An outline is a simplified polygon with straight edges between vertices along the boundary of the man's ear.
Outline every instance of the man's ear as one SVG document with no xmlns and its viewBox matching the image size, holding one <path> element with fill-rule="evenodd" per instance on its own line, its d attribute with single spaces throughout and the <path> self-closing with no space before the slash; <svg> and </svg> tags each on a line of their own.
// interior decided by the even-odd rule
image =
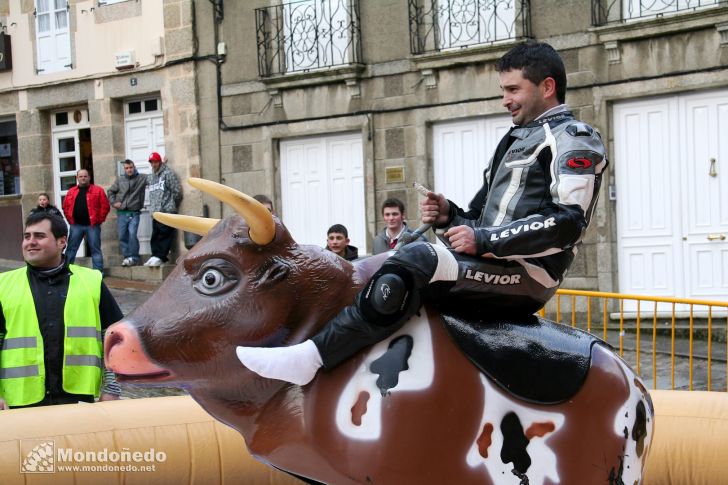
<svg viewBox="0 0 728 485">
<path fill-rule="evenodd" d="M 548 98 L 552 97 L 556 98 L 557 93 L 556 92 L 556 81 L 551 77 L 547 77 L 542 81 L 543 95 L 544 98 Z"/>
<path fill-rule="evenodd" d="M 59 244 L 63 250 L 64 249 L 67 247 L 67 237 L 65 236 L 61 236 L 59 239 L 58 237 L 57 244 Z"/>
</svg>

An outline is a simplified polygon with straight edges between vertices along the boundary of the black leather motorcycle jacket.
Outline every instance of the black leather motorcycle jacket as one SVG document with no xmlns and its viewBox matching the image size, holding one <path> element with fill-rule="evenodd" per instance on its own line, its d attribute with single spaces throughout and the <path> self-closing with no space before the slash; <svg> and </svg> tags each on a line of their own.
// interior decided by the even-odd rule
<svg viewBox="0 0 728 485">
<path fill-rule="evenodd" d="M 576 120 L 566 105 L 560 105 L 529 124 L 512 128 L 500 142 L 493 157 L 484 170 L 483 185 L 471 202 L 467 211 L 450 201 L 450 217 L 445 227 L 468 225 L 474 229 L 478 254 L 487 258 L 501 258 L 517 261 L 525 267 L 531 277 L 547 288 L 558 287 L 576 253 L 591 219 L 597 199 L 602 175 L 608 164 L 604 147 L 600 135 L 588 124 Z"/>
</svg>

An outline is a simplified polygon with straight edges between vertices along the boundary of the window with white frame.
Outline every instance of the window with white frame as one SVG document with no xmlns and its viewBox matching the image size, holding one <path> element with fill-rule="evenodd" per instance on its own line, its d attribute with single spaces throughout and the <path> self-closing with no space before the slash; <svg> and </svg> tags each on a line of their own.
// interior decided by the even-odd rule
<svg viewBox="0 0 728 485">
<path fill-rule="evenodd" d="M 37 73 L 42 74 L 47 74 L 72 69 L 70 34 L 69 25 L 69 9 L 68 0 L 35 0 L 37 59 Z"/>
</svg>

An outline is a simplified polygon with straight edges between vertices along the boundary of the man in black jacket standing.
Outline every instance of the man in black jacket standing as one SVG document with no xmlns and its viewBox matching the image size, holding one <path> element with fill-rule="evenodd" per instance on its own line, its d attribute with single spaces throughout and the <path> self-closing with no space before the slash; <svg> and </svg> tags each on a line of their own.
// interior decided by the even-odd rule
<svg viewBox="0 0 728 485">
<path fill-rule="evenodd" d="M 113 374 L 103 367 L 102 331 L 123 317 L 121 310 L 97 271 L 67 263 L 63 255 L 67 239 L 67 226 L 61 218 L 44 213 L 35 213 L 26 218 L 22 250 L 27 266 L 0 274 L 0 408 L 92 402 L 97 395 L 102 400 L 118 399 L 121 392 Z"/>
<path fill-rule="evenodd" d="M 144 205 L 145 191 L 147 184 L 147 177 L 138 173 L 132 160 L 127 159 L 122 162 L 124 174 L 120 175 L 107 191 L 109 202 L 117 211 L 117 224 L 119 237 L 120 249 L 123 256 L 122 266 L 133 266 L 139 264 L 140 260 L 139 249 L 139 242 L 137 234 L 140 220 L 140 213 Z"/>
</svg>

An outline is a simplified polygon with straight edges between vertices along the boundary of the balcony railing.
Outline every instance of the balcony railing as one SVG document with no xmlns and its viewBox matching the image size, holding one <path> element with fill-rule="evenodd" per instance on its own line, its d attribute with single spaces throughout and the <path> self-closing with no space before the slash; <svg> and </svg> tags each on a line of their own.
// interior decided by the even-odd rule
<svg viewBox="0 0 728 485">
<path fill-rule="evenodd" d="M 592 0 L 592 25 L 597 26 L 657 17 L 678 13 L 685 13 L 713 7 L 720 5 L 728 5 L 727 0 Z"/>
<path fill-rule="evenodd" d="M 530 36 L 530 0 L 409 0 L 409 16 L 411 52 L 415 54 L 465 48 L 480 45 L 487 45 L 502 42 L 509 42 Z"/>
<path fill-rule="evenodd" d="M 259 73 L 262 77 L 314 70 L 355 63 L 361 60 L 359 8 L 357 0 L 302 0 L 268 7 L 256 9 L 256 21 Z"/>
</svg>

